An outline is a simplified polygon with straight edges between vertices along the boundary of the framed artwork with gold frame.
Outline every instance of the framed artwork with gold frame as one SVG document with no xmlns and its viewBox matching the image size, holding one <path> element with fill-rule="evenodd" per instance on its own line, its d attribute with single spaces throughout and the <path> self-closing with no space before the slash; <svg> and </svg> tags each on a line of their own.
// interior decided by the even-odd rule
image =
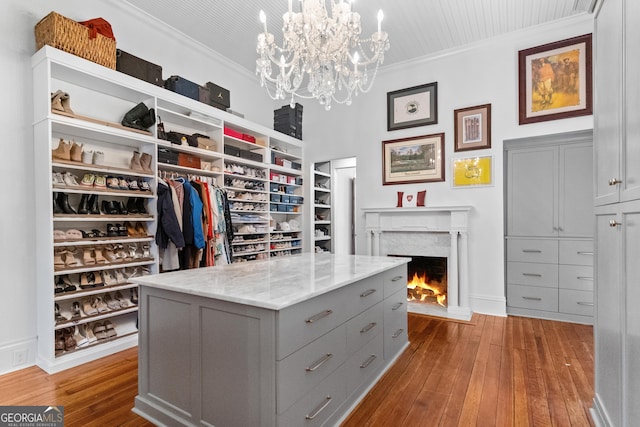
<svg viewBox="0 0 640 427">
<path fill-rule="evenodd" d="M 383 141 L 382 148 L 383 174 L 383 185 L 402 184 L 444 181 L 444 133 L 428 135 L 393 140 Z"/>
<path fill-rule="evenodd" d="M 492 156 L 484 156 L 480 157 L 462 158 L 452 159 L 452 165 L 453 187 L 454 187 L 492 186 Z"/>
</svg>

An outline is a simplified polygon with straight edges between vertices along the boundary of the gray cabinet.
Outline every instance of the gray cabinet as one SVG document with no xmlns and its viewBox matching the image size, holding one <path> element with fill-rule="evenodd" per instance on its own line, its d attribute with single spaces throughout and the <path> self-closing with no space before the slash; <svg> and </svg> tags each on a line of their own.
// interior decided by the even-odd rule
<svg viewBox="0 0 640 427">
<path fill-rule="evenodd" d="M 572 133 L 514 140 L 505 142 L 506 157 L 506 209 L 507 213 L 506 272 L 507 312 L 513 314 L 585 323 L 592 323 L 594 302 L 593 287 L 593 258 L 592 143 L 590 130 Z"/>
<path fill-rule="evenodd" d="M 640 118 L 638 114 L 640 85 L 637 76 L 640 71 L 640 58 L 637 54 L 637 42 L 640 37 L 640 2 L 628 0 L 608 0 L 599 2 L 595 24 L 595 112 L 594 125 L 596 232 L 595 293 L 596 297 L 595 350 L 595 395 L 592 413 L 596 425 L 621 426 L 640 425 L 640 354 L 640 267 L 638 261 L 640 254 Z"/>
</svg>

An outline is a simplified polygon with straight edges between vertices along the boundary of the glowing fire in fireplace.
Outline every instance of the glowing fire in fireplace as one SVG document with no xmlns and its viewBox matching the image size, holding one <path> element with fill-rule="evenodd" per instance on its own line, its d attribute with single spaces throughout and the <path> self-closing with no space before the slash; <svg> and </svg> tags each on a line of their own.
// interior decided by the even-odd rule
<svg viewBox="0 0 640 427">
<path fill-rule="evenodd" d="M 407 283 L 408 293 L 408 301 L 415 301 L 436 303 L 446 308 L 446 283 L 441 283 L 427 279 L 426 274 L 422 274 L 414 273 L 413 278 Z"/>
</svg>

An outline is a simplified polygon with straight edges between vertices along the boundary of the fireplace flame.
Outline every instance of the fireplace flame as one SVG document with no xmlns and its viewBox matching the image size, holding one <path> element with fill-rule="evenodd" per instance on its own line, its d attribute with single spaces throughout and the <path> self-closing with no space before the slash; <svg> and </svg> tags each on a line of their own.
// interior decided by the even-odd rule
<svg viewBox="0 0 640 427">
<path fill-rule="evenodd" d="M 431 302 L 436 303 L 446 308 L 446 293 L 442 290 L 446 289 L 446 285 L 435 281 L 427 280 L 426 273 L 422 274 L 414 273 L 412 279 L 408 281 L 407 285 L 408 293 L 408 300 L 410 301 Z"/>
</svg>

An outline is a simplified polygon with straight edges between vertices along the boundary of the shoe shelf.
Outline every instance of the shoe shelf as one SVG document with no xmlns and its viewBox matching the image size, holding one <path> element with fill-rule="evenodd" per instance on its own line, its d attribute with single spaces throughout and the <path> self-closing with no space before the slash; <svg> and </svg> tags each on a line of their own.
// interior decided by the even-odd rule
<svg viewBox="0 0 640 427">
<path fill-rule="evenodd" d="M 136 338 L 137 343 L 137 328 L 136 330 L 124 334 L 120 333 L 116 336 L 96 341 L 83 346 L 77 346 L 71 349 L 62 351 L 60 354 L 56 353 L 55 357 L 58 358 L 58 357 L 72 355 L 77 352 L 82 351 L 90 350 L 94 347 L 102 345 L 106 343 L 113 342 L 117 340 L 121 340 L 128 337 Z"/>
<path fill-rule="evenodd" d="M 80 317 L 72 318 L 65 321 L 57 321 L 55 326 L 55 330 L 59 330 L 84 324 L 112 318 L 115 316 L 124 315 L 130 313 L 137 312 L 139 306 L 135 305 L 130 307 L 118 309 L 110 309 L 107 311 L 94 315 L 84 315 Z"/>
<path fill-rule="evenodd" d="M 195 113 L 190 109 L 176 103 L 169 103 L 159 99 L 157 102 L 157 115 L 162 119 L 162 123 L 165 123 L 165 130 L 169 131 L 172 124 L 181 128 L 198 129 L 200 133 L 208 134 L 222 131 L 222 120 L 201 114 Z"/>
<path fill-rule="evenodd" d="M 97 214 L 53 214 L 53 221 L 58 222 L 86 222 L 97 221 L 122 222 L 131 220 L 142 221 L 155 221 L 155 217 L 148 215 L 139 214 L 119 215 Z"/>
<path fill-rule="evenodd" d="M 315 252 L 332 252 L 332 239 L 331 235 L 332 219 L 332 208 L 331 204 L 332 200 L 331 185 L 332 172 L 333 166 L 331 161 L 314 163 L 311 169 L 312 184 L 313 186 L 312 193 L 314 198 L 314 202 L 312 212 L 313 215 L 312 220 L 311 235 L 315 244 Z"/>
<path fill-rule="evenodd" d="M 62 133 L 72 139 L 83 140 L 98 140 L 113 144 L 135 147 L 143 143 L 157 143 L 151 132 L 142 131 L 121 126 L 120 124 L 106 121 L 96 121 L 86 117 L 82 118 L 77 116 L 68 116 L 51 113 L 50 118 L 52 129 L 52 134 L 55 136 Z"/>
<path fill-rule="evenodd" d="M 331 236 L 327 235 L 326 236 L 314 237 L 314 240 L 317 241 L 326 241 L 331 240 Z"/>
<path fill-rule="evenodd" d="M 269 240 L 263 239 L 258 239 L 254 240 L 232 241 L 232 246 L 252 245 L 261 244 L 267 244 Z"/>
<path fill-rule="evenodd" d="M 152 265 L 156 262 L 154 258 L 140 258 L 135 261 L 127 261 L 106 263 L 97 265 L 80 265 L 69 267 L 58 267 L 54 266 L 54 276 L 68 274 L 90 272 L 106 270 L 125 267 L 131 267 Z"/>
<path fill-rule="evenodd" d="M 84 187 L 80 186 L 76 187 L 62 186 L 53 185 L 52 192 L 56 193 L 61 192 L 72 194 L 94 194 L 104 196 L 126 196 L 152 199 L 156 196 L 148 191 L 130 190 L 103 189 L 94 187 Z"/>
<path fill-rule="evenodd" d="M 82 172 L 95 172 L 105 174 L 141 178 L 154 178 L 154 176 L 146 173 L 136 171 L 126 168 L 115 167 L 100 165 L 81 163 L 57 159 L 52 162 L 52 168 L 56 171 L 61 169 L 64 170 L 74 170 Z M 136 191 L 137 190 L 122 190 L 124 193 Z M 59 188 L 67 188 L 66 186 Z"/>
<path fill-rule="evenodd" d="M 175 144 L 167 141 L 162 140 L 158 140 L 157 145 L 164 147 L 169 148 L 175 151 L 196 155 L 202 159 L 206 159 L 217 160 L 222 159 L 222 155 L 219 152 L 186 145 Z M 167 165 L 162 163 L 159 165 Z"/>
<path fill-rule="evenodd" d="M 125 282 L 119 284 L 111 285 L 107 285 L 84 289 L 68 292 L 59 293 L 54 297 L 54 301 L 58 302 L 62 301 L 75 300 L 79 298 L 83 298 L 87 296 L 103 294 L 109 292 L 115 292 L 139 287 L 138 285 L 131 283 Z"/>
<path fill-rule="evenodd" d="M 106 237 L 97 239 L 89 238 L 78 240 L 54 240 L 54 247 L 63 247 L 86 246 L 107 245 L 121 243 L 135 243 L 150 242 L 154 241 L 154 236 L 148 236 L 146 237 Z"/>
</svg>

